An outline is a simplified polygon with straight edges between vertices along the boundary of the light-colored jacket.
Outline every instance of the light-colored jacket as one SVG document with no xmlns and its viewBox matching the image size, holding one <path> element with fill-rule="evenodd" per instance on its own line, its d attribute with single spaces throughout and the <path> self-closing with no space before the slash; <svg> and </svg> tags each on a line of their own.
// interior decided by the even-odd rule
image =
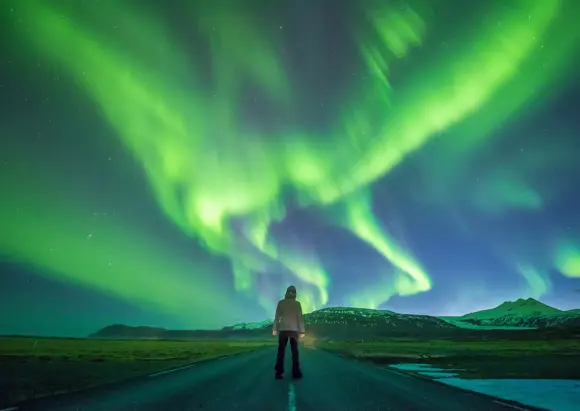
<svg viewBox="0 0 580 411">
<path fill-rule="evenodd" d="M 305 331 L 304 321 L 301 303 L 293 298 L 285 298 L 280 300 L 277 306 L 273 326 L 273 330 L 278 331 L 294 331 L 304 333 Z"/>
</svg>

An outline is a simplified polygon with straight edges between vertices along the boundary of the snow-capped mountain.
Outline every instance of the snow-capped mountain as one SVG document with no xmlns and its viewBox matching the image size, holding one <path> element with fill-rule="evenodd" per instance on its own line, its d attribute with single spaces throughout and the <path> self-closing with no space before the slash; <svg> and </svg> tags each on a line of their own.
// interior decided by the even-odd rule
<svg viewBox="0 0 580 411">
<path fill-rule="evenodd" d="M 460 327 L 471 328 L 470 325 L 488 328 L 541 328 L 562 325 L 566 325 L 580 315 L 576 310 L 565 311 L 554 308 L 540 302 L 532 298 L 505 302 L 494 308 L 470 313 L 460 317 L 442 317 L 447 321 Z"/>
<path fill-rule="evenodd" d="M 505 316 L 524 317 L 546 317 L 556 316 L 564 314 L 564 311 L 551 307 L 532 298 L 524 299 L 521 298 L 515 301 L 507 301 L 494 308 L 475 312 L 464 315 L 463 318 L 468 319 L 479 319 L 477 320 L 491 319 Z"/>
<path fill-rule="evenodd" d="M 386 326 L 393 327 L 442 328 L 454 328 L 447 323 L 435 317 L 423 315 L 401 314 L 392 311 L 345 307 L 333 307 L 318 310 L 305 315 L 305 323 L 311 325 L 357 325 L 369 327 L 382 327 Z"/>
<path fill-rule="evenodd" d="M 376 336 L 383 335 L 403 334 L 408 335 L 432 333 L 456 329 L 455 326 L 435 317 L 420 315 L 401 314 L 386 310 L 379 310 L 345 307 L 332 307 L 318 310 L 304 315 L 305 322 L 310 333 L 318 336 L 347 337 L 360 338 L 371 335 Z M 272 319 L 261 322 L 251 323 L 241 323 L 228 327 L 224 327 L 224 330 L 249 330 L 258 331 L 262 329 L 270 329 L 272 325 Z"/>
<path fill-rule="evenodd" d="M 443 333 L 461 328 L 486 330 L 495 329 L 513 330 L 522 329 L 532 329 L 556 326 L 577 326 L 580 322 L 580 310 L 563 311 L 549 306 L 534 299 L 529 298 L 505 302 L 494 308 L 475 312 L 458 317 L 436 317 L 424 315 L 401 314 L 392 311 L 345 307 L 335 307 L 322 309 L 309 313 L 304 316 L 309 331 L 320 336 L 339 336 L 344 337 L 351 336 L 355 337 L 403 334 L 407 335 Z M 224 330 L 236 330 L 257 331 L 268 329 L 272 326 L 272 319 L 260 322 L 250 323 L 240 323 L 230 327 L 224 327 Z"/>
<path fill-rule="evenodd" d="M 232 326 L 224 327 L 223 330 L 234 330 L 232 331 L 241 330 L 255 330 L 272 326 L 273 320 L 265 320 L 263 321 L 258 322 L 240 323 L 235 324 Z"/>
<path fill-rule="evenodd" d="M 309 334 L 322 337 L 336 338 L 359 339 L 394 336 L 431 336 L 444 334 L 458 330 L 455 326 L 435 317 L 423 315 L 400 314 L 392 311 L 344 307 L 334 307 L 318 310 L 305 315 L 305 320 Z"/>
</svg>

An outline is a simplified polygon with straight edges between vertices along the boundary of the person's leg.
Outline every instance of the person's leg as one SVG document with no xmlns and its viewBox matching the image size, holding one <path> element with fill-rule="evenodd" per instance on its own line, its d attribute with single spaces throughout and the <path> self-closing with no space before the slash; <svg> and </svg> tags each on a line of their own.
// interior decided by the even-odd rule
<svg viewBox="0 0 580 411">
<path fill-rule="evenodd" d="M 290 344 L 292 356 L 292 374 L 294 378 L 301 378 L 302 376 L 299 359 L 298 342 L 298 337 L 299 339 L 298 333 L 293 334 L 290 339 Z"/>
<path fill-rule="evenodd" d="M 279 342 L 276 363 L 275 368 L 277 377 L 282 375 L 284 372 L 284 363 L 285 351 L 288 341 L 288 336 L 286 332 L 282 331 L 279 334 Z"/>
</svg>

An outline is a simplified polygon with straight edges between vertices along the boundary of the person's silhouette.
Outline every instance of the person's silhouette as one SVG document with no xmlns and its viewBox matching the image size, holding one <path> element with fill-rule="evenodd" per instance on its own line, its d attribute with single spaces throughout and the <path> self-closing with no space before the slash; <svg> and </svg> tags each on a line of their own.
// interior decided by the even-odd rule
<svg viewBox="0 0 580 411">
<path fill-rule="evenodd" d="M 278 302 L 274 320 L 272 333 L 279 336 L 279 340 L 277 356 L 275 368 L 275 376 L 277 380 L 283 378 L 284 368 L 284 360 L 286 347 L 289 339 L 292 355 L 292 374 L 293 378 L 302 378 L 302 374 L 299 360 L 298 343 L 298 338 L 304 337 L 305 333 L 304 322 L 301 304 L 296 299 L 296 288 L 293 286 L 289 286 L 286 291 L 285 298 Z"/>
</svg>

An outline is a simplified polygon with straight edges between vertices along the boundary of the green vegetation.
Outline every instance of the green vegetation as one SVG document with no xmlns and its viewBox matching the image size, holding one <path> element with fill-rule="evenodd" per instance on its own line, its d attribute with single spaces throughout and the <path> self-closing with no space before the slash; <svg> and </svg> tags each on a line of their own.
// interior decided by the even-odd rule
<svg viewBox="0 0 580 411">
<path fill-rule="evenodd" d="M 3 370 L 0 380 L 0 408 L 33 398 L 91 387 L 177 367 L 195 362 L 253 350 L 273 343 L 274 342 L 214 341 L 92 340 L 88 339 L 26 338 L 0 338 L 0 360 Z"/>
<path fill-rule="evenodd" d="M 470 341 L 394 339 L 374 342 L 330 342 L 316 343 L 316 347 L 364 361 L 370 361 L 378 365 L 383 366 L 400 363 L 418 363 L 429 364 L 437 368 L 453 370 L 461 378 L 543 378 L 580 379 L 580 369 L 573 365 L 580 363 L 580 341 L 573 339 L 545 340 L 526 340 Z"/>
</svg>

